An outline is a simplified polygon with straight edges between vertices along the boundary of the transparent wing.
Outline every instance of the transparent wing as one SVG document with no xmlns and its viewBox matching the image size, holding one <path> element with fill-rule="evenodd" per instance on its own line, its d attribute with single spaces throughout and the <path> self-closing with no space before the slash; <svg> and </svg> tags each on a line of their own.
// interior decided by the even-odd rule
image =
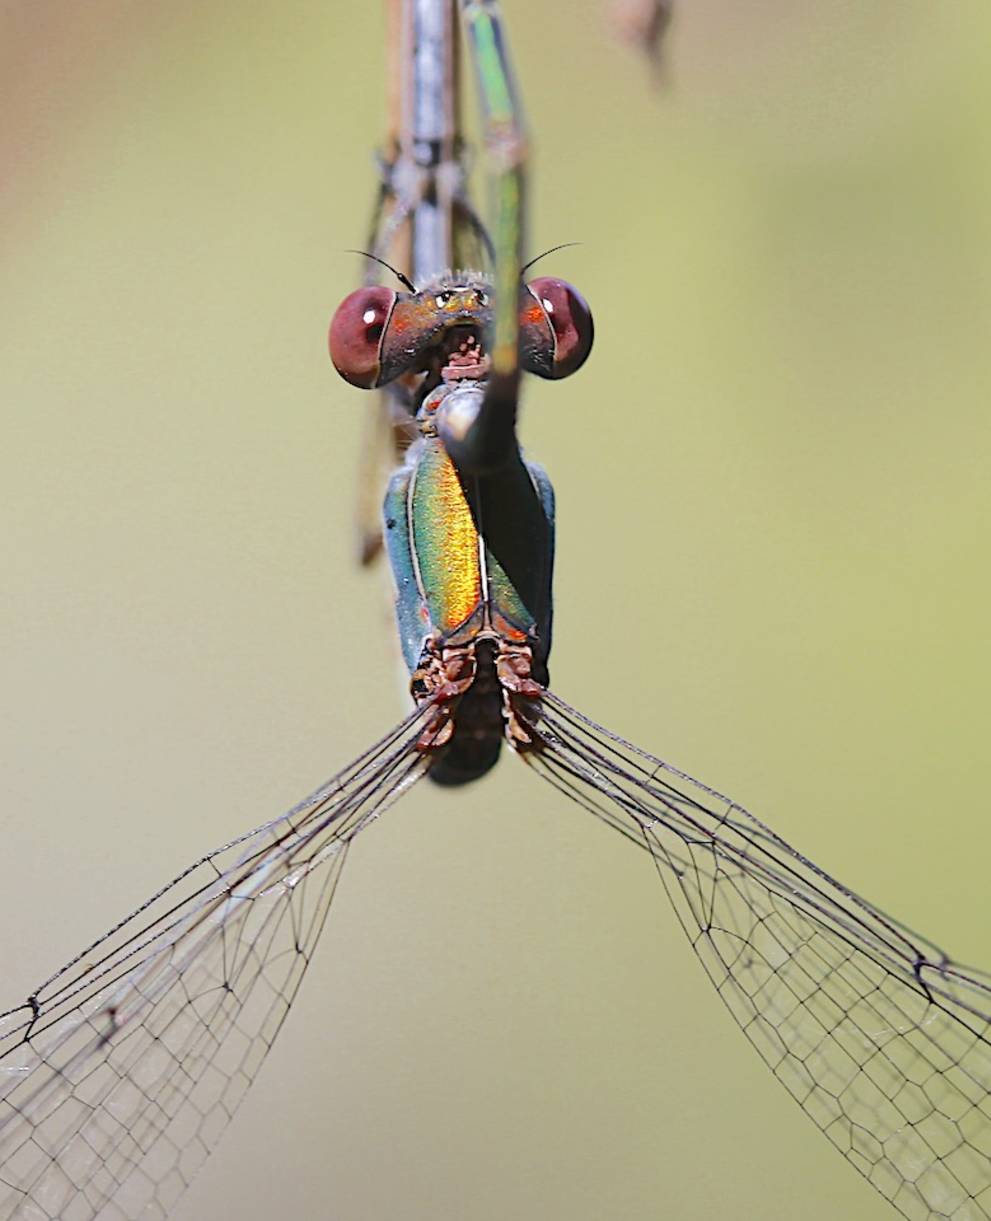
<svg viewBox="0 0 991 1221">
<path fill-rule="evenodd" d="M 953 963 L 942 951 L 845 888 L 737 804 L 590 721 L 550 693 L 538 728 L 544 749 L 523 757 L 559 790 L 650 851 L 665 889 L 692 946 L 725 1004 L 772 1072 L 845 1157 L 907 1218 L 982 1221 L 991 1217 L 991 976 Z"/>
<path fill-rule="evenodd" d="M 278 1033 L 294 999 L 327 916 L 350 840 L 424 773 L 427 763 L 415 745 L 426 715 L 419 710 L 337 776 L 286 815 L 243 836 L 194 863 L 137 910 L 44 983 L 19 1007 L 0 1016 L 0 1221 L 77 1221 L 164 1218 L 216 1144 Z"/>
</svg>

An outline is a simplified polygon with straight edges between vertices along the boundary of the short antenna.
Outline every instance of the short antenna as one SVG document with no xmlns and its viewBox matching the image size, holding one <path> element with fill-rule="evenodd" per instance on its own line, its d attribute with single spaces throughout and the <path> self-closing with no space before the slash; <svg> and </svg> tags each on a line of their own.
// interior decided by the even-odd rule
<svg viewBox="0 0 991 1221">
<path fill-rule="evenodd" d="M 579 242 L 567 242 L 552 247 L 546 250 L 529 261 L 520 269 L 520 273 L 521 279 L 525 272 L 540 260 L 549 255 L 561 250 L 583 244 Z"/>
<path fill-rule="evenodd" d="M 412 282 L 406 275 L 378 256 L 364 250 L 348 249 L 344 252 L 357 254 L 376 262 L 383 266 L 393 273 L 406 288 L 411 292 L 415 294 L 417 290 Z"/>
</svg>

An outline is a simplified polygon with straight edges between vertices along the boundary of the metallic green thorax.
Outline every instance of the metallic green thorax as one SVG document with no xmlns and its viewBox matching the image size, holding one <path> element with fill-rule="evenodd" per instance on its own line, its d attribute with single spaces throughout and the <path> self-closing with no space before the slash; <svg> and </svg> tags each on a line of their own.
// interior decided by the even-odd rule
<svg viewBox="0 0 991 1221">
<path fill-rule="evenodd" d="M 554 531 L 554 494 L 544 469 L 518 456 L 494 474 L 461 476 L 430 425 L 437 408 L 453 395 L 482 395 L 481 386 L 463 383 L 457 387 L 442 386 L 429 396 L 420 410 L 422 438 L 409 449 L 405 465 L 392 477 L 384 505 L 386 543 L 396 585 L 398 626 L 405 660 L 411 673 L 419 666 L 428 640 L 441 647 L 487 639 L 531 646 L 537 677 L 545 676 L 551 631 L 551 589 Z"/>
</svg>

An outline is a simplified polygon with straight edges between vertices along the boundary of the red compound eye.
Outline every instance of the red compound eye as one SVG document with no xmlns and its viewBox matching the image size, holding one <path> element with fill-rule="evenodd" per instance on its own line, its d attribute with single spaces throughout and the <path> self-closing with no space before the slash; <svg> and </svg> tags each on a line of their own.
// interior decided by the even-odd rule
<svg viewBox="0 0 991 1221">
<path fill-rule="evenodd" d="M 592 316 L 588 305 L 577 289 L 565 281 L 549 277 L 541 277 L 527 284 L 529 291 L 540 305 L 553 333 L 554 344 L 551 371 L 543 375 L 561 379 L 574 372 L 584 363 L 592 347 L 594 332 Z"/>
<path fill-rule="evenodd" d="M 360 388 L 370 389 L 377 385 L 381 370 L 382 340 L 397 298 L 396 292 L 381 286 L 370 286 L 353 291 L 338 307 L 331 322 L 329 333 L 329 351 L 334 366 L 345 380 Z"/>
</svg>

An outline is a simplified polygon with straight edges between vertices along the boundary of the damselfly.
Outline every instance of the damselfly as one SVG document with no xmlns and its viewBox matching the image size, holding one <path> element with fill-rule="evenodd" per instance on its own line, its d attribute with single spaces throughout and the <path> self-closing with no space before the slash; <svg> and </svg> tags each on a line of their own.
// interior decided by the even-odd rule
<svg viewBox="0 0 991 1221">
<path fill-rule="evenodd" d="M 495 597 L 482 608 L 494 715 L 552 784 L 649 852 L 685 926 L 723 998 L 777 1075 L 852 1162 L 909 1216 L 987 1216 L 987 986 L 983 976 L 959 974 L 930 946 L 829 880 L 739 807 L 596 726 L 543 688 L 547 614 L 516 616 L 511 650 L 483 610 L 507 606 Z M 63 1217 L 156 1215 L 174 1199 L 218 1136 L 280 1026 L 326 914 L 350 840 L 424 771 L 444 765 L 442 740 L 479 687 L 478 658 L 432 649 L 423 668 L 421 649 L 410 649 L 421 705 L 387 737 L 291 814 L 202 862 L 8 1014 L 4 1141 L 8 1215 Z M 502 495 L 507 464 L 515 472 L 507 506 L 544 514 L 535 549 L 517 557 L 538 596 L 547 598 L 549 509 L 540 476 L 521 483 L 518 453 L 503 419 L 514 408 L 517 318 L 538 326 L 534 359 L 554 358 L 562 312 L 573 318 L 582 356 L 589 346 L 580 299 L 556 281 L 521 290 L 521 163 L 512 156 L 497 166 L 504 209 L 495 220 L 496 284 L 450 274 L 428 287 L 414 270 L 414 291 L 400 299 L 388 291 L 365 300 L 355 319 L 382 334 L 365 336 L 380 367 L 402 308 L 416 316 L 416 343 L 405 350 L 395 369 L 437 381 L 411 387 L 448 419 L 436 428 L 466 482 L 474 464 Z M 495 570 L 486 549 L 472 544 L 475 526 L 527 610 L 526 586 L 497 536 L 505 515 L 479 523 L 477 510 L 492 501 L 467 494 L 456 518 L 467 545 L 451 571 L 475 584 Z M 424 608 L 431 628 L 452 603 L 432 606 L 421 552 L 406 546 L 406 573 L 419 594 L 401 620 L 407 645 Z M 509 93 L 507 71 L 479 54 L 491 119 Z M 430 441 L 406 469 L 423 484 L 425 451 L 433 456 L 457 501 L 440 441 Z M 471 30 L 497 47 L 498 29 L 481 10 L 468 12 Z M 431 512 L 422 520 L 405 484 L 411 536 L 437 520 Z M 474 424 L 488 421 L 494 405 L 496 428 L 473 453 Z M 491 333 L 481 295 L 491 291 L 498 317 Z M 451 326 L 423 322 L 454 303 Z M 451 411 L 456 391 L 468 410 Z M 450 634 L 438 643 L 466 649 Z"/>
</svg>

